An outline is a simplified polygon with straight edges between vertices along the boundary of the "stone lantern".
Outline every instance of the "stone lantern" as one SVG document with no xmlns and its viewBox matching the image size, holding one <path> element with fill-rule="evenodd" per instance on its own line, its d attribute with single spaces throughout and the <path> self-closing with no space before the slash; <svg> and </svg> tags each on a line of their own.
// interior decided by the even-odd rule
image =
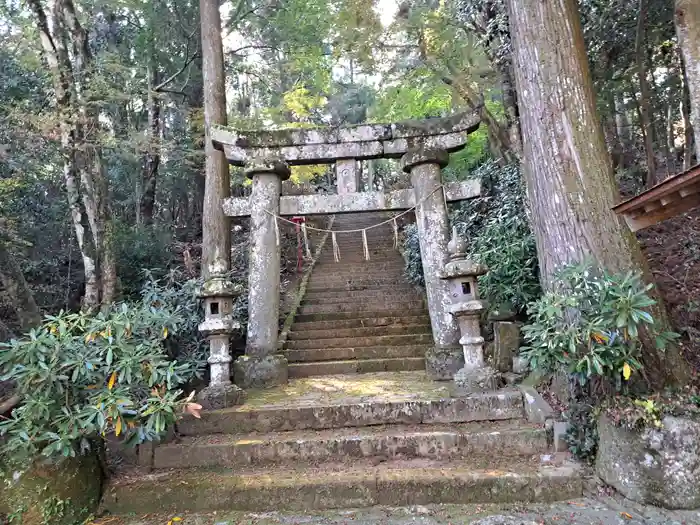
<svg viewBox="0 0 700 525">
<path fill-rule="evenodd" d="M 232 333 L 240 328 L 240 324 L 233 319 L 233 304 L 235 299 L 242 291 L 240 286 L 236 285 L 226 278 L 219 276 L 213 276 L 205 282 L 199 294 L 204 303 L 205 319 L 199 326 L 199 331 L 208 338 L 210 349 L 208 360 L 210 367 L 210 384 L 199 393 L 198 400 L 206 408 L 224 408 L 242 403 L 245 398 L 245 392 L 231 382 L 230 364 L 232 360 L 229 349 L 229 340 Z"/>
<path fill-rule="evenodd" d="M 484 340 L 481 335 L 480 318 L 486 307 L 485 302 L 479 299 L 477 278 L 487 272 L 487 268 L 466 258 L 466 244 L 458 238 L 456 228 L 453 228 L 452 238 L 448 245 L 449 261 L 445 266 L 440 277 L 449 282 L 449 291 L 451 304 L 447 305 L 447 311 L 457 319 L 461 334 L 459 342 L 463 347 L 465 366 L 455 374 L 454 379 L 457 384 L 468 392 L 472 392 L 497 389 L 498 383 L 498 374 L 491 368 L 485 365 L 483 349 Z"/>
</svg>

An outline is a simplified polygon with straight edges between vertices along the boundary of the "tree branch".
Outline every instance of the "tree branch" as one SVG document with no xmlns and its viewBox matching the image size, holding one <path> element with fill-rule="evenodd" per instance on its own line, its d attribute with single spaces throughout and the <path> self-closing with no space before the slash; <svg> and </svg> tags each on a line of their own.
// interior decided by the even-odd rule
<svg viewBox="0 0 700 525">
<path fill-rule="evenodd" d="M 153 91 L 158 92 L 163 92 L 165 87 L 174 81 L 178 76 L 182 74 L 193 61 L 199 56 L 199 52 L 195 52 L 192 56 L 188 58 L 180 69 L 175 73 L 153 88 Z"/>
</svg>

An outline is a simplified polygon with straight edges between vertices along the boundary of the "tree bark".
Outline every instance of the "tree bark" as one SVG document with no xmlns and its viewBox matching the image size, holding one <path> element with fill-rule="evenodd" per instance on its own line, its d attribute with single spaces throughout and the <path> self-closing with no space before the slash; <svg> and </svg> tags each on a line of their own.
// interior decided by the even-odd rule
<svg viewBox="0 0 700 525">
<path fill-rule="evenodd" d="M 203 208 L 202 273 L 205 278 L 227 272 L 230 268 L 231 235 L 229 218 L 223 214 L 222 201 L 230 195 L 230 182 L 229 167 L 224 154 L 213 147 L 210 135 L 211 126 L 215 124 L 226 125 L 226 109 L 223 49 L 221 35 L 221 24 L 218 0 L 200 0 L 202 50 L 205 134 L 205 188 Z"/>
<path fill-rule="evenodd" d="M 637 240 L 618 216 L 611 210 L 620 196 L 596 111 L 595 98 L 576 1 L 508 0 L 523 141 L 524 171 L 543 287 L 553 287 L 556 272 L 564 266 L 591 258 L 602 267 L 612 272 L 640 271 L 650 283 L 652 278 Z M 658 370 L 667 378 L 683 381 L 687 378 L 687 368 L 676 349 L 668 349 L 665 353 L 657 352 L 654 346 L 647 344 L 649 370 Z M 660 301 L 653 312 L 657 326 L 663 329 L 669 326 L 665 309 Z"/>
<path fill-rule="evenodd" d="M 648 0 L 639 0 L 636 36 L 635 43 L 635 58 L 640 91 L 639 105 L 640 111 L 640 124 L 644 142 L 647 167 L 647 175 L 644 182 L 648 188 L 657 183 L 656 162 L 654 152 L 654 130 L 651 107 L 651 92 L 647 75 L 647 49 L 645 44 L 646 22 L 648 11 Z"/>
<path fill-rule="evenodd" d="M 36 303 L 33 295 L 15 258 L 10 252 L 4 239 L 0 236 L 0 280 L 13 307 L 20 325 L 20 329 L 24 332 L 35 326 L 41 324 L 42 319 L 40 311 Z"/>
<path fill-rule="evenodd" d="M 693 166 L 695 154 L 695 145 L 694 130 L 691 121 L 691 107 L 690 94 L 684 64 L 682 64 L 682 77 L 683 82 L 680 109 L 681 117 L 683 125 L 684 135 L 683 162 L 683 171 L 688 170 Z"/>
<path fill-rule="evenodd" d="M 141 192 L 139 214 L 141 224 L 151 225 L 153 221 L 156 187 L 160 162 L 160 139 L 161 117 L 161 104 L 158 96 L 152 89 L 160 82 L 156 64 L 150 63 L 148 72 L 149 84 L 147 105 L 148 109 L 148 146 L 143 159 Z"/>
<path fill-rule="evenodd" d="M 686 84 L 689 92 L 690 112 L 690 124 L 694 132 L 695 152 L 698 159 L 700 159 L 700 2 L 696 0 L 675 0 L 675 14 L 674 18 L 677 36 L 682 55 Z"/>
</svg>

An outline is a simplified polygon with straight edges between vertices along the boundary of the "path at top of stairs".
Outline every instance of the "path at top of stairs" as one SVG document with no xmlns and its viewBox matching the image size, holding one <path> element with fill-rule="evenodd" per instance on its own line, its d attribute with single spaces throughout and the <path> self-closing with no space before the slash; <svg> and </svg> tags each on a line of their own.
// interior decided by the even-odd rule
<svg viewBox="0 0 700 525">
<path fill-rule="evenodd" d="M 338 233 L 337 238 L 340 254 L 340 262 L 335 261 L 330 237 L 322 251 L 310 277 L 306 292 L 285 343 L 283 351 L 289 362 L 289 377 L 294 378 L 336 374 L 423 370 L 425 352 L 433 342 L 430 321 L 423 293 L 411 285 L 404 276 L 404 261 L 394 244 L 393 226 L 389 223 L 366 231 L 370 259 L 365 261 L 362 233 L 358 231 L 351 233 Z M 333 225 L 333 231 L 358 230 L 378 224 L 387 219 L 388 215 L 380 213 L 337 215 Z"/>
</svg>

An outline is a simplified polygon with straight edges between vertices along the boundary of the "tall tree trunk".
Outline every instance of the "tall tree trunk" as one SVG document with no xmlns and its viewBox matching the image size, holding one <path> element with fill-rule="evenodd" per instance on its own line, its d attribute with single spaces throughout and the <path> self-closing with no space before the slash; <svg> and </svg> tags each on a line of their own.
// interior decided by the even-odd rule
<svg viewBox="0 0 700 525">
<path fill-rule="evenodd" d="M 226 125 L 226 110 L 223 51 L 221 35 L 221 24 L 218 0 L 200 0 L 204 102 L 205 138 L 205 190 L 203 208 L 203 234 L 202 273 L 205 278 L 226 272 L 230 267 L 231 235 L 229 218 L 223 214 L 222 201 L 230 195 L 230 180 L 229 167 L 224 154 L 213 147 L 210 135 L 211 126 L 215 124 Z"/>
<path fill-rule="evenodd" d="M 621 144 L 623 151 L 630 141 L 630 125 L 627 113 L 627 108 L 623 100 L 624 94 L 617 92 L 615 94 L 614 106 L 615 114 L 616 132 Z"/>
<path fill-rule="evenodd" d="M 648 11 L 648 0 L 639 0 L 635 47 L 635 59 L 640 91 L 639 107 L 640 111 L 640 124 L 644 142 L 647 167 L 647 175 L 645 181 L 646 187 L 650 187 L 657 183 L 656 164 L 654 150 L 654 129 L 651 112 L 651 92 L 647 75 L 647 49 L 645 44 L 646 22 Z"/>
<path fill-rule="evenodd" d="M 576 1 L 509 0 L 509 9 L 524 151 L 524 172 L 543 285 L 548 288 L 554 284 L 554 274 L 564 266 L 591 257 L 601 266 L 612 272 L 641 271 L 650 283 L 652 278 L 637 240 L 624 223 L 611 209 L 619 195 L 596 109 L 595 98 Z M 649 357 L 646 361 L 650 371 L 657 370 L 667 378 L 686 380 L 687 368 L 676 349 L 668 349 L 665 353 L 657 352 L 653 344 L 646 346 Z M 659 302 L 652 313 L 661 329 L 669 326 L 664 306 Z"/>
<path fill-rule="evenodd" d="M 684 65 L 682 68 L 682 77 L 683 82 L 681 99 L 680 110 L 684 133 L 683 164 L 683 171 L 688 170 L 693 165 L 695 154 L 695 145 L 694 130 L 691 121 L 691 107 L 690 94 Z"/>
<path fill-rule="evenodd" d="M 109 241 L 109 217 L 108 186 L 102 162 L 99 133 L 101 128 L 96 110 L 90 107 L 82 95 L 80 87 L 89 84 L 92 59 L 87 34 L 79 22 L 72 0 L 56 0 L 53 5 L 51 25 L 40 0 L 29 0 L 29 5 L 34 15 L 42 46 L 53 80 L 61 139 L 61 149 L 64 160 L 64 181 L 77 241 L 82 255 L 85 278 L 85 292 L 82 305 L 90 310 L 112 300 L 115 294 L 116 278 L 116 264 L 112 245 Z"/>
<path fill-rule="evenodd" d="M 41 314 L 33 295 L 15 258 L 10 252 L 4 239 L 0 236 L 0 280 L 17 316 L 22 331 L 24 332 L 41 323 Z"/>
<path fill-rule="evenodd" d="M 141 222 L 146 225 L 152 225 L 155 202 L 156 187 L 160 162 L 160 139 L 161 117 L 161 104 L 159 96 L 153 90 L 160 80 L 156 64 L 152 60 L 148 69 L 149 85 L 147 107 L 148 105 L 148 147 L 143 159 L 141 192 L 139 214 Z"/>
<path fill-rule="evenodd" d="M 676 31 L 682 55 L 686 84 L 689 92 L 690 106 L 690 124 L 694 131 L 696 157 L 700 160 L 700 3 L 696 0 L 675 0 L 675 21 Z"/>
</svg>

